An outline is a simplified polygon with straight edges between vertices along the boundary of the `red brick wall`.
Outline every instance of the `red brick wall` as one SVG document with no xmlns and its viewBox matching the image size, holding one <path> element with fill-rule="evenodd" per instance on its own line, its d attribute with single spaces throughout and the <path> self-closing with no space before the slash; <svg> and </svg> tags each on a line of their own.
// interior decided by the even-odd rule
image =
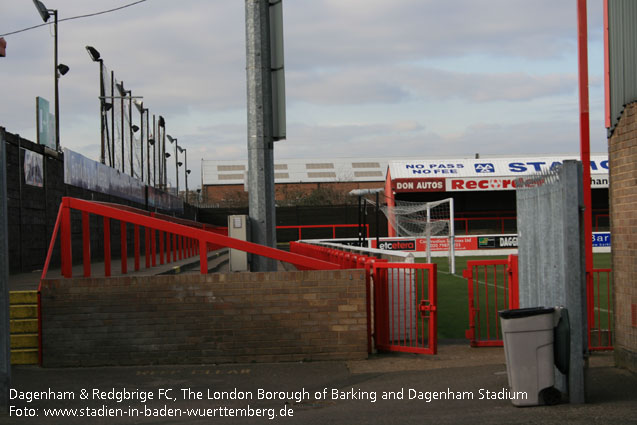
<svg viewBox="0 0 637 425">
<path fill-rule="evenodd" d="M 609 189 L 611 218 L 612 263 L 613 273 L 615 321 L 615 356 L 618 364 L 637 372 L 637 317 L 632 313 L 637 307 L 637 102 L 627 105 L 613 134 L 609 141 L 610 183 Z"/>
<path fill-rule="evenodd" d="M 364 271 L 358 270 L 340 271 L 307 271 L 137 277 L 47 280 L 43 284 L 42 295 L 43 365 L 52 367 L 115 365 L 192 364 L 235 362 L 263 362 L 362 359 L 367 357 L 365 281 Z"/>
<path fill-rule="evenodd" d="M 314 183 L 279 183 L 275 184 L 275 195 L 277 201 L 291 199 L 300 194 L 307 194 L 321 187 L 340 192 L 342 192 L 345 198 L 352 189 L 370 189 L 383 187 L 384 182 L 336 182 Z M 248 194 L 244 190 L 244 185 L 219 185 L 217 186 L 204 186 L 204 190 L 203 199 L 206 204 L 214 204 L 218 203 L 222 206 L 235 206 L 242 203 L 247 205 L 248 199 Z"/>
</svg>

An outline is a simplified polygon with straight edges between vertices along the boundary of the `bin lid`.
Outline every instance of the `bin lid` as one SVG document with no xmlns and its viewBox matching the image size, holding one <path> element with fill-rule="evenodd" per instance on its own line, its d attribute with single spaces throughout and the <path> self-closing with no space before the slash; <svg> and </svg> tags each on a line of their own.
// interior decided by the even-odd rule
<svg viewBox="0 0 637 425">
<path fill-rule="evenodd" d="M 532 307 L 530 308 L 515 309 L 507 310 L 503 310 L 499 311 L 499 316 L 504 319 L 510 319 L 527 317 L 545 314 L 552 314 L 556 310 L 552 307 Z"/>
</svg>

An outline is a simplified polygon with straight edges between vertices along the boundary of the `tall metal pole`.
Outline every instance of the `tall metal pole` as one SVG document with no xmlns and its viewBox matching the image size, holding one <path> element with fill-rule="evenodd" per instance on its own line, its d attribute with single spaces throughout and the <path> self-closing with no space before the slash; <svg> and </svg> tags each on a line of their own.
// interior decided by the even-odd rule
<svg viewBox="0 0 637 425">
<path fill-rule="evenodd" d="M 144 160 L 143 162 L 144 156 L 144 114 L 145 110 L 142 103 L 142 107 L 140 109 L 140 178 L 143 183 L 144 181 Z"/>
<path fill-rule="evenodd" d="M 177 139 L 175 139 L 175 153 L 176 173 L 176 196 L 179 197 L 179 189 L 178 170 L 179 165 L 178 162 L 178 148 Z"/>
<path fill-rule="evenodd" d="M 249 213 L 251 225 L 251 238 L 253 242 L 276 248 L 275 192 L 274 187 L 274 158 L 273 153 L 271 69 L 269 15 L 269 0 L 245 0 L 247 92 L 248 164 Z M 275 271 L 277 266 L 275 261 L 261 256 L 254 256 L 251 267 L 252 271 Z"/>
<path fill-rule="evenodd" d="M 11 379 L 10 323 L 9 310 L 9 262 L 7 198 L 6 156 L 5 133 L 5 129 L 0 126 L 0 412 L 4 413 L 8 412 L 10 383 Z"/>
<path fill-rule="evenodd" d="M 158 135 L 156 125 L 156 117 L 154 113 L 153 116 L 153 130 L 154 134 L 153 153 L 153 187 L 156 187 L 157 182 L 156 181 L 156 171 L 157 165 L 156 150 L 156 146 L 158 142 Z"/>
<path fill-rule="evenodd" d="M 162 122 L 164 122 L 163 131 L 161 132 L 162 144 L 162 149 L 163 153 L 162 157 L 163 165 L 163 190 L 166 191 L 167 185 L 167 171 L 166 167 L 167 163 L 166 158 L 166 145 L 165 147 L 166 138 L 165 121 Z"/>
<path fill-rule="evenodd" d="M 54 20 L 54 70 L 55 104 L 55 115 L 56 147 L 56 151 L 60 151 L 59 109 L 59 84 L 58 61 L 58 10 L 53 10 Z"/>
<path fill-rule="evenodd" d="M 184 147 L 184 154 L 185 158 L 184 162 L 185 176 L 184 180 L 185 180 L 186 202 L 188 202 L 188 176 L 187 157 L 187 151 Z"/>
<path fill-rule="evenodd" d="M 100 68 L 100 110 L 101 132 L 101 148 L 100 163 L 105 164 L 105 115 L 105 95 L 104 78 L 103 71 L 104 67 L 102 58 L 98 61 Z"/>
<path fill-rule="evenodd" d="M 592 276 L 593 261 L 592 250 L 592 206 L 591 191 L 590 158 L 590 133 L 589 110 L 588 75 L 587 34 L 587 11 L 586 0 L 578 0 L 577 6 L 578 18 L 578 43 L 579 73 L 579 97 L 580 119 L 580 152 L 583 171 L 584 224 L 585 249 L 586 271 L 586 282 L 588 283 Z"/>
<path fill-rule="evenodd" d="M 122 80 L 121 85 L 121 89 L 120 93 L 121 97 L 120 99 L 121 113 L 121 158 L 122 164 L 121 163 L 122 173 L 125 173 L 125 143 L 124 120 L 124 84 Z"/>
<path fill-rule="evenodd" d="M 131 177 L 134 177 L 134 169 L 133 162 L 134 154 L 133 156 L 134 150 L 134 146 L 133 139 L 134 133 L 132 127 L 132 99 L 133 99 L 131 90 L 128 91 L 129 97 L 129 119 L 128 123 L 129 123 L 130 146 L 130 168 L 131 174 L 130 172 Z"/>
<path fill-rule="evenodd" d="M 146 140 L 147 146 L 146 144 L 147 156 L 147 183 L 150 187 L 151 180 L 150 177 L 150 150 L 149 139 L 150 135 L 149 120 L 149 111 L 150 110 L 146 109 L 146 123 L 147 135 Z"/>
<path fill-rule="evenodd" d="M 112 145 L 111 154 L 111 167 L 116 169 L 115 158 L 115 108 L 114 89 L 115 91 L 114 84 L 114 71 L 111 70 L 111 97 L 112 101 L 111 116 L 111 136 L 112 140 L 111 147 Z"/>
</svg>

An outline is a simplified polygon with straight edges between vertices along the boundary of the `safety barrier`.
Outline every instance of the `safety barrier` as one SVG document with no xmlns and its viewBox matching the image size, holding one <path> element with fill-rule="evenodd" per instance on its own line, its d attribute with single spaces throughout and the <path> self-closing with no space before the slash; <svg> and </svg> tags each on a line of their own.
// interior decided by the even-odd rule
<svg viewBox="0 0 637 425">
<path fill-rule="evenodd" d="M 111 275 L 111 235 L 110 230 L 111 220 L 118 220 L 120 224 L 121 241 L 121 274 L 128 274 L 128 241 L 127 236 L 128 226 L 133 226 L 134 236 L 133 246 L 135 270 L 139 270 L 141 253 L 140 244 L 140 234 L 143 228 L 145 239 L 145 267 L 156 267 L 158 255 L 160 264 L 197 255 L 199 256 L 200 272 L 205 275 L 208 271 L 208 253 L 211 246 L 231 248 L 289 263 L 303 269 L 330 270 L 342 268 L 339 264 L 232 238 L 212 231 L 204 226 L 195 226 L 190 222 L 165 216 L 154 216 L 147 212 L 128 207 L 64 197 L 61 202 L 41 277 L 38 298 L 40 353 L 40 365 L 42 360 L 41 341 L 42 318 L 40 293 L 42 282 L 46 277 L 56 239 L 60 234 L 61 271 L 64 278 L 72 278 L 72 249 L 71 210 L 81 212 L 83 271 L 85 277 L 91 277 L 90 216 L 95 215 L 103 218 L 104 271 L 106 277 Z"/>
<path fill-rule="evenodd" d="M 510 255 L 507 259 L 471 261 L 467 261 L 467 267 L 463 272 L 463 277 L 467 279 L 468 289 L 469 328 L 466 332 L 466 336 L 470 341 L 470 345 L 474 347 L 497 346 L 502 346 L 502 337 L 498 315 L 499 310 L 519 308 L 518 275 L 518 256 Z"/>
<path fill-rule="evenodd" d="M 390 263 L 380 262 L 373 265 L 374 287 L 374 303 L 375 335 L 376 345 L 379 350 L 429 354 L 437 354 L 437 271 L 436 264 Z"/>
<path fill-rule="evenodd" d="M 471 346 L 477 347 L 488 346 L 502 346 L 502 337 L 497 314 L 498 310 L 519 308 L 518 275 L 517 256 L 511 255 L 505 260 L 467 261 L 467 269 L 462 273 L 468 283 L 469 315 L 469 328 L 466 332 L 466 336 L 470 341 Z M 612 269 L 593 269 L 592 274 L 587 280 L 588 346 L 590 351 L 613 350 L 612 342 L 614 325 L 612 299 Z"/>
<path fill-rule="evenodd" d="M 336 233 L 337 229 L 352 228 L 356 229 L 360 227 L 358 224 L 325 224 L 323 225 L 280 225 L 276 226 L 276 230 L 285 230 L 294 229 L 298 230 L 298 240 L 302 240 L 304 238 L 302 236 L 303 230 L 326 229 L 332 229 L 332 239 L 336 239 L 337 235 Z M 366 235 L 365 237 L 369 238 L 369 224 L 365 224 L 364 227 L 366 230 Z"/>
<path fill-rule="evenodd" d="M 389 263 L 382 259 L 348 252 L 337 249 L 300 242 L 290 242 L 290 251 L 295 252 L 339 264 L 343 269 L 364 268 L 366 272 L 368 351 L 372 353 L 372 339 L 379 350 L 431 354 L 437 354 L 437 269 L 435 264 Z M 371 322 L 373 316 L 373 326 Z"/>
<path fill-rule="evenodd" d="M 613 349 L 613 331 L 614 327 L 613 314 L 612 293 L 611 289 L 612 283 L 612 269 L 593 269 L 587 283 L 588 336 L 589 350 L 594 351 Z"/>
</svg>

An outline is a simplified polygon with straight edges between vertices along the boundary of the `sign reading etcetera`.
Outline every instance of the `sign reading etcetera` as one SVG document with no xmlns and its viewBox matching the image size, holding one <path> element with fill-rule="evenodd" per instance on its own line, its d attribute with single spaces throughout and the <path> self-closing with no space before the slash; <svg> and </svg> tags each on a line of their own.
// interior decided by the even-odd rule
<svg viewBox="0 0 637 425">
<path fill-rule="evenodd" d="M 432 160 L 390 161 L 389 170 L 392 181 L 392 188 L 396 193 L 405 192 L 433 192 L 515 190 L 517 179 L 548 171 L 562 164 L 564 160 L 573 159 L 578 159 L 576 155 L 564 157 L 475 159 L 447 160 Z M 591 155 L 591 188 L 608 188 L 608 171 L 609 167 L 607 155 Z"/>
</svg>

